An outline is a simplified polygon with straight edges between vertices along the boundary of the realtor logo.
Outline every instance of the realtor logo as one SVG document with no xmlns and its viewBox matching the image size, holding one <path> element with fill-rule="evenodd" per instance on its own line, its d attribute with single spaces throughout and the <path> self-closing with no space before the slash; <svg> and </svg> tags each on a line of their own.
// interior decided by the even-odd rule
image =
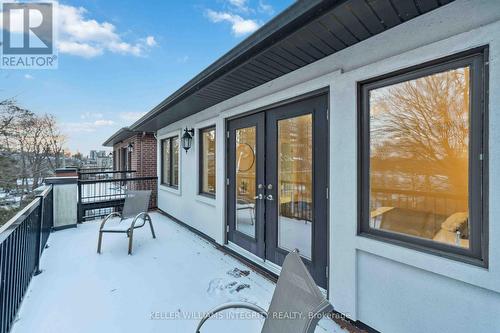
<svg viewBox="0 0 500 333">
<path fill-rule="evenodd" d="M 3 3 L 2 10 L 3 21 L 2 28 L 2 51 L 1 68 L 24 69 L 57 68 L 57 55 L 55 54 L 54 39 L 54 32 L 53 7 L 52 3 Z"/>
</svg>

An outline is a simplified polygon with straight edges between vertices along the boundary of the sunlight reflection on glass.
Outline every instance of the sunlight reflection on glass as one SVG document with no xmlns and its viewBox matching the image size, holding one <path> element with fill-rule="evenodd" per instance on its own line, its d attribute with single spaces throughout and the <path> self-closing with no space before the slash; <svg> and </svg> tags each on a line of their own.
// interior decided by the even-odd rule
<svg viewBox="0 0 500 333">
<path fill-rule="evenodd" d="M 469 130 L 469 99 L 470 71 L 468 66 L 372 90 L 370 94 L 370 227 L 427 239 L 467 248 L 469 247 L 468 198 Z"/>
</svg>

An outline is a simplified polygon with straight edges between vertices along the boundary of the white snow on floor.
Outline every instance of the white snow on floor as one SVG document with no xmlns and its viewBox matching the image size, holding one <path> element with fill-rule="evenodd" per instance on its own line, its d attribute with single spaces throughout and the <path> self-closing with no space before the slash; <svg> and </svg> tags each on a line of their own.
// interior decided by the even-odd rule
<svg viewBox="0 0 500 333">
<path fill-rule="evenodd" d="M 250 269 L 239 261 L 217 249 L 211 244 L 180 225 L 157 213 L 152 213 L 157 239 L 153 239 L 147 227 L 134 231 L 134 255 L 127 256 L 127 239 L 125 234 L 105 234 L 103 241 L 103 254 L 97 255 L 96 250 L 99 223 L 89 222 L 79 225 L 77 229 L 69 229 L 52 233 L 49 239 L 50 248 L 45 250 L 41 262 L 43 273 L 33 278 L 11 333 L 67 333 L 90 332 L 94 333 L 161 332 L 194 332 L 198 320 L 191 317 L 198 317 L 207 310 L 226 301 L 249 301 L 267 309 L 275 286 L 272 282 L 252 270 L 248 276 L 235 277 L 227 273 L 235 268 L 245 271 Z M 235 311 L 226 311 L 227 316 L 233 314 L 233 319 L 224 318 L 209 321 L 201 332 L 260 332 L 263 319 L 234 319 Z M 315 332 L 344 332 L 330 319 L 323 319 Z"/>
</svg>

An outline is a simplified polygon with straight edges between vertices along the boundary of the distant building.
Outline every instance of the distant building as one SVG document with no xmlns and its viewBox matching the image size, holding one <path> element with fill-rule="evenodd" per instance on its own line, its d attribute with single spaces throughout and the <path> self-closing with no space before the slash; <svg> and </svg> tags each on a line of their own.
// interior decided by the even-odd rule
<svg viewBox="0 0 500 333">
<path fill-rule="evenodd" d="M 113 164 L 113 160 L 111 155 L 107 152 L 103 150 L 98 151 L 96 150 L 90 150 L 88 157 L 84 162 L 84 166 L 88 168 L 90 167 L 103 168 L 112 168 Z"/>
<path fill-rule="evenodd" d="M 89 159 L 91 160 L 95 160 L 97 156 L 97 151 L 95 150 L 91 150 L 89 154 Z"/>
</svg>

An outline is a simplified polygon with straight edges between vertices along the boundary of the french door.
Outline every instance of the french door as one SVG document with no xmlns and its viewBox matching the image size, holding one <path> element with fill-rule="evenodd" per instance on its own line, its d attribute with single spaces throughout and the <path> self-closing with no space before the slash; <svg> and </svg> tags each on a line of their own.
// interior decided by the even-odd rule
<svg viewBox="0 0 500 333">
<path fill-rule="evenodd" d="M 228 240 L 261 258 L 281 266 L 287 253 L 297 248 L 304 262 L 319 285 L 326 288 L 327 278 L 326 268 L 328 254 L 327 245 L 328 193 L 328 146 L 327 95 L 322 95 L 248 116 L 229 121 L 228 152 Z"/>
</svg>

